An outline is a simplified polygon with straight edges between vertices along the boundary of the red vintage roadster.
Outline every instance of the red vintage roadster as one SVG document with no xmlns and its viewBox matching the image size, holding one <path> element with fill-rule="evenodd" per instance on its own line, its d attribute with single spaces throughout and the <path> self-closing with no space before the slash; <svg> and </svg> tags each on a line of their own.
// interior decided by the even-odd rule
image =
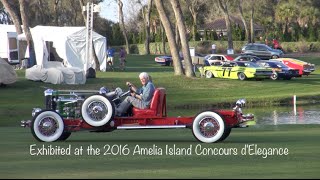
<svg viewBox="0 0 320 180">
<path fill-rule="evenodd" d="M 43 110 L 39 108 L 34 108 L 32 112 L 33 120 L 25 120 L 21 121 L 21 127 L 31 127 L 31 131 L 35 139 L 39 141 L 50 142 L 61 140 L 65 140 L 74 132 L 82 130 L 88 130 L 92 132 L 109 132 L 114 130 L 127 129 L 158 129 L 187 128 L 191 129 L 195 138 L 200 141 L 206 143 L 210 143 L 222 141 L 228 137 L 232 128 L 245 127 L 245 122 L 254 120 L 254 114 L 243 114 L 241 109 L 245 104 L 245 100 L 241 99 L 237 101 L 235 107 L 231 110 L 211 110 L 203 111 L 192 117 L 167 117 L 166 96 L 166 90 L 163 88 L 157 88 L 155 92 L 149 109 L 141 109 L 133 108 L 124 116 L 119 117 L 115 116 L 115 108 L 120 101 L 122 97 L 130 94 L 130 89 L 124 93 L 120 87 L 110 92 L 107 88 L 102 87 L 99 91 L 81 90 L 56 90 L 48 89 L 44 91 L 45 96 L 46 108 Z"/>
</svg>

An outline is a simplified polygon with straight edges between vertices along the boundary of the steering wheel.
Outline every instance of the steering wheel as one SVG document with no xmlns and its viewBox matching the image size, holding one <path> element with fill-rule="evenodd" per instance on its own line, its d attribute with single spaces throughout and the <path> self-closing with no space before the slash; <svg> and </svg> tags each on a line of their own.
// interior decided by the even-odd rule
<svg viewBox="0 0 320 180">
<path fill-rule="evenodd" d="M 130 95 L 130 93 L 134 92 L 133 91 L 131 87 L 133 86 L 129 85 L 128 84 L 129 89 L 125 92 L 123 92 L 121 88 L 116 88 L 116 90 L 114 92 L 116 93 L 117 97 L 111 100 L 114 102 L 116 102 L 122 98 L 122 97 Z"/>
</svg>

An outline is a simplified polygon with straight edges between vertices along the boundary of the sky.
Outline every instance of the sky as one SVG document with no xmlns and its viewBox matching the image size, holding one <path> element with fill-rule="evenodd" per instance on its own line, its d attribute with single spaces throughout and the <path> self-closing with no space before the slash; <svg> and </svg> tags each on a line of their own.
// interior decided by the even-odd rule
<svg viewBox="0 0 320 180">
<path fill-rule="evenodd" d="M 102 6 L 101 7 L 101 9 L 100 16 L 106 19 L 116 22 L 118 22 L 118 8 L 117 4 L 114 1 L 106 0 L 98 5 Z"/>
<path fill-rule="evenodd" d="M 118 12 L 118 6 L 115 0 L 104 0 L 104 2 L 100 3 L 101 9 L 100 16 L 106 19 L 110 20 L 114 22 L 118 22 L 119 21 Z M 136 7 L 131 7 L 130 1 L 133 1 L 131 0 L 122 0 L 123 4 L 123 11 L 125 18 L 131 13 L 136 12 L 135 10 L 140 7 L 139 6 L 139 5 L 134 6 Z M 144 2 L 146 2 L 145 0 Z"/>
</svg>

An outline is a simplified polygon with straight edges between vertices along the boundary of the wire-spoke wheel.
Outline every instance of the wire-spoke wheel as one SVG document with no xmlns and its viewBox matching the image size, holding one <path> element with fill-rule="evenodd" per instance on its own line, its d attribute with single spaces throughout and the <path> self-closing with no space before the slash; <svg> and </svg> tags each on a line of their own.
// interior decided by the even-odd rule
<svg viewBox="0 0 320 180">
<path fill-rule="evenodd" d="M 64 123 L 62 118 L 60 115 L 53 111 L 43 111 L 38 113 L 32 121 L 31 130 L 33 135 L 37 140 L 45 142 L 52 142 L 58 140 L 62 135 L 64 131 Z"/>
<path fill-rule="evenodd" d="M 114 104 L 107 98 L 101 95 L 95 95 L 88 97 L 83 103 L 81 109 L 81 113 L 84 120 L 90 125 L 95 127 L 99 127 L 105 125 L 114 117 L 115 111 Z"/>
</svg>

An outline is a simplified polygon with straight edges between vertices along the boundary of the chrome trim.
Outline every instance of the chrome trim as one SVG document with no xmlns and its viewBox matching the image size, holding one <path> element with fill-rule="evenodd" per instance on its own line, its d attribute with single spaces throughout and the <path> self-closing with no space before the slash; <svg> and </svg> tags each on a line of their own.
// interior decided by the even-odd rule
<svg viewBox="0 0 320 180">
<path fill-rule="evenodd" d="M 167 129 L 182 128 L 186 128 L 186 125 L 161 125 L 145 126 L 132 126 L 129 125 L 125 126 L 118 126 L 117 129 Z"/>
<path fill-rule="evenodd" d="M 245 114 L 247 115 L 242 115 L 242 122 L 253 121 L 254 121 L 254 114 Z"/>
<path fill-rule="evenodd" d="M 44 95 L 47 96 L 52 95 L 54 91 L 53 89 L 48 89 L 44 91 Z"/>
</svg>

